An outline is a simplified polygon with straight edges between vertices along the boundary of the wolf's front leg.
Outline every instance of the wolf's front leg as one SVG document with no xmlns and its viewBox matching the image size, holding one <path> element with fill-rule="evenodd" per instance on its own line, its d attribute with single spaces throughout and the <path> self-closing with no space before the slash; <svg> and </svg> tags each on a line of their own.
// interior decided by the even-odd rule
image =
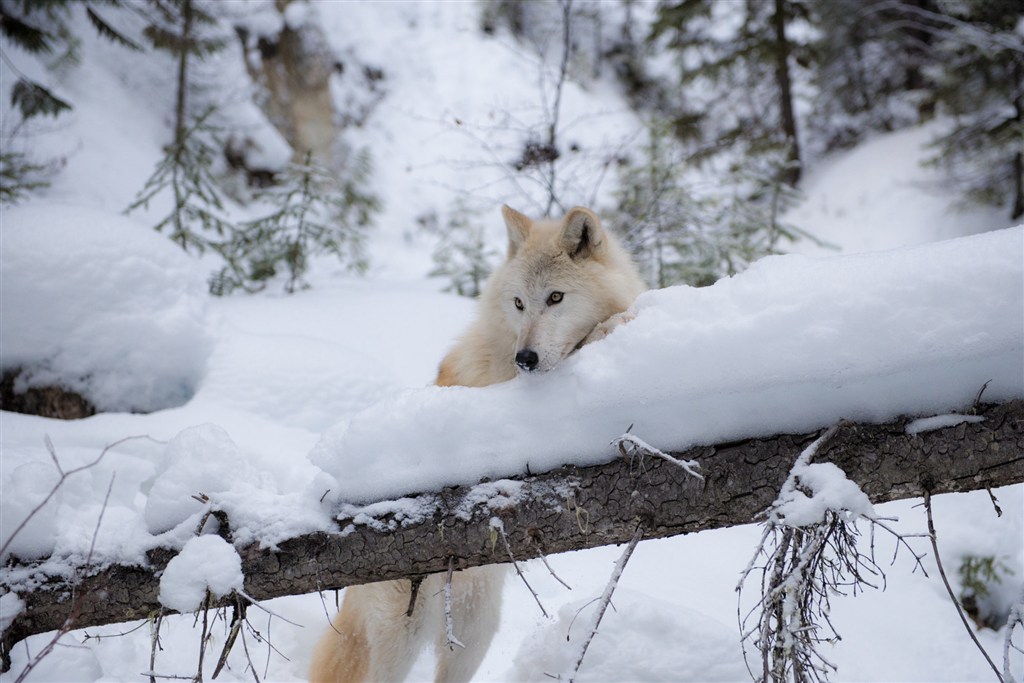
<svg viewBox="0 0 1024 683">
<path fill-rule="evenodd" d="M 610 334 L 612 330 L 618 326 L 629 322 L 635 318 L 635 312 L 628 310 L 613 315 L 597 325 L 584 340 L 582 346 L 604 338 Z"/>
<path fill-rule="evenodd" d="M 407 580 L 396 580 L 349 587 L 345 592 L 343 604 L 331 627 L 322 638 L 315 649 L 309 678 L 312 683 L 348 683 L 401 681 L 405 678 L 415 661 L 424 622 L 433 623 L 436 618 L 436 610 L 420 589 L 412 616 L 407 616 L 411 592 L 411 583 Z"/>
<path fill-rule="evenodd" d="M 480 665 L 499 626 L 500 618 L 502 588 L 507 571 L 507 565 L 492 565 L 468 569 L 452 575 L 452 623 L 454 635 L 465 647 L 456 646 L 450 651 L 446 643 L 446 626 L 443 608 L 439 617 L 439 634 L 435 642 L 437 661 L 435 673 L 435 683 L 464 683 L 470 681 Z M 437 575 L 442 579 L 442 588 L 445 575 Z"/>
</svg>

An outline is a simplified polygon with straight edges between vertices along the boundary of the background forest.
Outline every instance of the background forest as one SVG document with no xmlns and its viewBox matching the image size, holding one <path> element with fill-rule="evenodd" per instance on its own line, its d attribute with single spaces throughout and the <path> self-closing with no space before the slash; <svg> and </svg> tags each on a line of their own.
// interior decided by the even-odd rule
<svg viewBox="0 0 1024 683">
<path fill-rule="evenodd" d="M 280 495 L 265 505 L 274 519 L 300 514 L 285 501 L 318 475 L 306 455 L 333 425 L 406 389 L 429 384 L 445 349 L 473 315 L 473 298 L 505 251 L 502 202 L 532 216 L 559 216 L 575 204 L 593 207 L 628 246 L 651 287 L 712 285 L 768 255 L 872 252 L 1008 228 L 1024 218 L 1024 11 L 1019 0 L 585 0 L 388 3 L 291 0 L 0 0 L 0 207 L 3 543 L 55 482 L 51 451 L 68 468 L 90 462 L 105 445 L 135 433 L 150 437 L 118 447 L 97 471 L 66 487 L 5 553 L 20 559 L 114 551 L 178 543 L 147 499 L 163 486 L 180 485 L 187 510 L 194 492 L 229 491 L 235 480 Z M 748 676 L 735 635 L 735 584 L 759 532 L 743 527 L 642 544 L 624 578 L 619 621 L 607 627 L 618 644 L 594 655 L 592 680 L 738 680 Z M 890 586 L 836 606 L 838 680 L 980 680 L 991 673 L 970 646 L 938 587 L 914 574 L 905 556 L 890 569 Z M 960 495 L 937 513 L 949 529 L 948 559 L 985 646 L 996 653 L 1023 573 L 1021 486 L 997 492 L 1007 514 L 995 520 L 988 495 Z M 193 676 L 198 639 L 189 616 L 166 621 L 157 659 L 149 623 L 71 632 L 47 658 L 36 660 L 46 637 L 15 650 L 9 681 L 32 663 L 27 680 L 139 680 L 141 671 Z M 617 551 L 604 548 L 552 558 L 579 588 L 571 594 L 538 574 L 538 592 L 561 614 L 544 622 L 509 582 L 501 640 L 480 671 L 485 680 L 542 679 L 577 608 L 602 587 Z M 232 659 L 218 680 L 301 679 L 334 595 L 275 600 L 272 609 L 305 629 L 264 614 L 249 645 L 260 654 Z M 195 444 L 212 443 L 235 454 L 217 466 L 175 435 L 207 422 Z M 882 510 L 919 529 L 920 517 L 909 501 Z M 97 512 L 125 538 L 97 537 Z M 13 609 L 6 576 L 0 618 Z M 431 676 L 426 660 L 413 669 L 415 680 Z"/>
</svg>

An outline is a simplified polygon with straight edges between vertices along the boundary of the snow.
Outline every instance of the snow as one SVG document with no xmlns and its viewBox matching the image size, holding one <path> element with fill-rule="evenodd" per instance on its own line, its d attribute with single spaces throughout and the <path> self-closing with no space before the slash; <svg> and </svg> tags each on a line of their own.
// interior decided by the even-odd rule
<svg viewBox="0 0 1024 683">
<path fill-rule="evenodd" d="M 208 592 L 218 598 L 243 590 L 243 577 L 240 558 L 234 547 L 218 536 L 208 535 L 190 539 L 176 556 L 169 561 L 160 579 L 159 600 L 162 605 L 182 613 L 193 612 L 201 606 Z"/>
<path fill-rule="evenodd" d="M 332 500 L 369 500 L 526 471 L 540 472 L 560 466 L 567 457 L 589 464 L 612 458 L 611 441 L 633 424 L 635 433 L 660 451 L 679 451 L 697 445 L 775 434 L 808 432 L 843 419 L 876 421 L 968 405 L 986 381 L 989 401 L 1024 396 L 1024 227 L 876 254 L 811 258 L 793 255 L 764 258 L 746 271 L 706 288 L 674 287 L 646 293 L 635 302 L 636 319 L 616 329 L 605 341 L 588 346 L 544 376 L 522 376 L 506 384 L 486 388 L 432 387 L 404 391 L 353 415 L 326 433 L 309 457 L 332 478 Z"/>
<path fill-rule="evenodd" d="M 842 469 L 832 463 L 825 462 L 815 463 L 811 462 L 819 449 L 835 432 L 834 426 L 804 450 L 791 469 L 777 499 L 772 505 L 769 514 L 769 523 L 796 527 L 808 526 L 823 523 L 829 510 L 842 515 L 849 522 L 861 517 L 875 520 L 876 516 L 870 500 L 857 484 L 849 480 Z"/>
<path fill-rule="evenodd" d="M 194 537 L 199 522 L 210 509 L 227 513 L 237 548 L 333 527 L 337 514 L 367 525 L 425 515 L 424 501 L 409 494 L 452 483 L 618 457 L 610 442 L 626 430 L 664 450 L 786 429 L 806 433 L 843 419 L 883 420 L 895 414 L 932 415 L 967 409 L 986 380 L 985 401 L 1022 396 L 1022 232 L 991 211 L 955 209 L 953 198 L 934 193 L 929 172 L 918 168 L 931 126 L 881 135 L 806 172 L 805 203 L 786 218 L 841 247 L 842 256 L 807 243 L 794 246 L 807 256 L 775 256 L 707 290 L 676 288 L 643 296 L 635 319 L 551 373 L 485 389 L 427 388 L 446 349 L 474 315 L 474 303 L 438 292 L 444 283 L 425 279 L 432 246 L 416 233 L 416 217 L 469 196 L 496 250 L 504 245 L 498 206 L 505 200 L 528 212 L 538 199 L 511 185 L 489 160 L 515 158 L 518 132 L 540 113 L 538 60 L 523 53 L 508 35 L 482 36 L 474 3 L 292 3 L 290 13 L 322 18 L 333 46 L 346 63 L 381 66 L 383 99 L 356 138 L 376 154 L 375 187 L 387 204 L 371 244 L 372 271 L 364 280 L 345 274 L 330 261 L 315 262 L 309 291 L 211 299 L 204 294 L 209 262 L 192 260 L 147 226 L 160 209 L 121 216 L 167 143 L 171 71 L 163 60 L 130 59 L 83 26 L 83 61 L 56 79 L 76 110 L 31 138 L 36 155 L 64 157 L 66 165 L 40 197 L 0 215 L 0 358 L 73 383 L 110 412 L 71 422 L 0 413 L 0 534 L 4 543 L 59 479 L 44 438 L 65 471 L 90 463 L 114 441 L 97 465 L 71 476 L 6 551 L 20 559 L 50 558 L 31 570 L 0 569 L 4 589 L 28 589 L 41 573 L 65 576 L 92 551 L 95 562 L 145 562 L 145 551 L 159 546 L 179 551 L 164 577 L 171 605 L 193 610 L 207 586 L 226 593 L 241 587 L 235 549 L 215 535 Z M 580 680 L 745 680 L 737 633 L 735 583 L 761 533 L 746 526 L 640 543 L 582 667 Z M 835 680 L 989 680 L 991 673 L 966 639 L 928 558 L 926 579 L 901 551 L 887 571 L 887 590 L 834 599 L 830 617 L 843 637 L 828 654 L 840 666 Z M 621 548 L 600 548 L 548 558 L 569 592 L 535 562 L 522 567 L 555 620 L 545 620 L 520 582 L 506 581 L 501 629 L 477 676 L 481 681 L 538 680 L 569 669 L 589 613 L 576 611 L 601 593 Z M 1024 568 L 1024 486 L 993 491 L 1004 514 L 997 517 L 987 491 L 934 498 L 943 561 L 954 569 L 964 555 L 999 557 L 1016 573 L 993 588 L 997 600 L 1014 600 Z M 150 668 L 150 631 L 143 623 L 108 625 L 66 635 L 27 680 L 135 681 Z M 261 680 L 301 680 L 314 643 L 333 611 L 334 596 L 309 595 L 271 601 L 268 607 L 302 629 L 253 609 L 249 621 L 271 643 L 248 641 Z M 617 147 L 638 125 L 605 82 L 567 86 L 564 119 L 581 141 Z M 257 144 L 249 163 L 283 164 L 280 139 L 251 108 L 239 50 L 228 49 L 203 76 L 233 100 L 222 115 L 243 124 Z M 195 674 L 198 634 L 188 616 L 165 618 L 154 671 L 191 678 Z M 273 35 L 283 22 L 268 2 L 231 6 L 256 35 Z M 915 500 L 875 508 L 902 532 L 921 532 L 925 523 Z M 477 487 L 474 504 L 499 507 L 517 496 L 517 484 L 500 479 Z M 53 636 L 44 633 L 14 648 L 11 681 Z M 253 680 L 238 647 L 218 680 Z M 355 91 L 360 68 L 348 68 L 332 87 L 341 101 Z M 842 487 L 841 473 L 811 464 L 808 476 Z M 20 610 L 17 591 L 0 594 L 0 619 Z M 998 658 L 1005 634 L 982 630 L 978 638 Z M 417 661 L 409 680 L 432 679 L 431 657 Z M 27 74 L 54 79 L 12 49 Z M 887 561 L 896 550 L 882 538 L 877 552 Z M 216 624 L 211 648 L 222 643 L 224 630 Z"/>
<path fill-rule="evenodd" d="M 976 423 L 984 421 L 985 417 L 973 415 L 947 414 L 917 419 L 907 424 L 905 432 L 910 435 L 914 435 L 934 430 L 953 426 L 964 423 Z"/>
<path fill-rule="evenodd" d="M 4 312 L 4 324 L 0 330 L 0 365 L 5 370 L 22 368 L 18 383 L 22 387 L 62 384 L 82 395 L 103 411 L 151 411 L 183 404 L 191 397 L 204 371 L 211 344 L 207 327 L 205 282 L 195 263 L 165 238 L 136 221 L 87 207 L 50 205 L 3 209 L 3 249 L 0 253 L 0 304 Z"/>
<path fill-rule="evenodd" d="M 838 247 L 847 253 L 885 250 L 974 234 L 1008 226 L 1003 211 L 987 207 L 966 206 L 942 185 L 940 175 L 936 170 L 921 166 L 919 162 L 935 153 L 929 144 L 943 129 L 943 122 L 937 121 L 922 126 L 872 136 L 856 148 L 836 154 L 822 162 L 801 187 L 806 200 L 786 213 L 784 220 L 809 230 L 824 246 L 807 241 L 793 245 L 793 251 L 816 255 L 834 253 Z"/>
<path fill-rule="evenodd" d="M 637 591 L 617 590 L 613 601 L 614 609 L 610 608 L 575 680 L 583 682 L 620 681 L 716 681 L 729 682 L 746 680 L 748 676 L 744 664 L 735 658 L 736 638 L 734 629 L 705 615 L 670 601 L 657 600 Z M 517 681 L 544 681 L 551 676 L 571 674 L 597 604 L 588 598 L 563 605 L 554 620 L 525 640 L 516 654 L 508 680 Z"/>
<path fill-rule="evenodd" d="M 0 595 L 0 631 L 5 631 L 19 614 L 25 610 L 25 603 L 17 594 L 9 592 L 5 592 Z"/>
</svg>

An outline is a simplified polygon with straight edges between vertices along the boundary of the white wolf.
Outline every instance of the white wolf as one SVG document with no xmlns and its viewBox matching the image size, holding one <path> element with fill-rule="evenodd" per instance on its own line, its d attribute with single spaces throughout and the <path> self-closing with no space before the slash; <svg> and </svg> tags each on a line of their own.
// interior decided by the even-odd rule
<svg viewBox="0 0 1024 683">
<path fill-rule="evenodd" d="M 586 343 L 601 338 L 624 319 L 624 313 L 645 286 L 627 252 L 610 233 L 605 231 L 595 213 L 581 207 L 571 209 L 562 220 L 533 220 L 505 205 L 502 210 L 509 237 L 508 258 L 490 277 L 480 297 L 478 318 L 441 362 L 436 385 L 486 386 L 512 379 L 520 372 L 547 371 Z M 444 617 L 437 597 L 446 578 L 442 575 L 428 576 L 419 588 L 411 616 L 407 616 L 411 595 L 410 580 L 389 581 L 347 588 L 339 614 L 316 647 L 309 679 L 314 682 L 397 681 L 407 676 L 422 643 L 432 641 L 438 655 L 434 681 L 469 682 L 483 658 L 500 622 L 501 590 L 506 570 L 499 565 L 458 571 L 453 578 L 453 621 L 464 648 L 451 651 L 446 646 Z"/>
</svg>

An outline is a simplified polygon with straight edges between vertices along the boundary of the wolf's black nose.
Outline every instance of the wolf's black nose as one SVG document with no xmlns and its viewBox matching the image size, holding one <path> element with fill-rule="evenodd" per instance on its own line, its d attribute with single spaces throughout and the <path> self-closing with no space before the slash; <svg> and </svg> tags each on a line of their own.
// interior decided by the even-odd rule
<svg viewBox="0 0 1024 683">
<path fill-rule="evenodd" d="M 528 371 L 533 371 L 537 367 L 539 360 L 538 354 L 534 351 L 529 349 L 525 349 L 517 353 L 515 357 L 515 363 L 521 368 Z"/>
</svg>

